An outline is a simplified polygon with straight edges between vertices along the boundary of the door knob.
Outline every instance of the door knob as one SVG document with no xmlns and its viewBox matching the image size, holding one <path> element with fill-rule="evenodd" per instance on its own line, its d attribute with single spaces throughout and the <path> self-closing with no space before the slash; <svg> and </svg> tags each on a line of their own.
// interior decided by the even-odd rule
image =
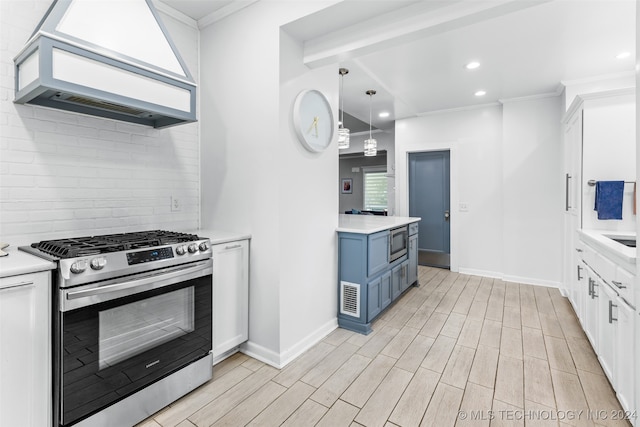
<svg viewBox="0 0 640 427">
<path fill-rule="evenodd" d="M 450 217 L 450 213 L 449 210 L 446 210 L 444 214 L 445 221 L 448 221 Z"/>
</svg>

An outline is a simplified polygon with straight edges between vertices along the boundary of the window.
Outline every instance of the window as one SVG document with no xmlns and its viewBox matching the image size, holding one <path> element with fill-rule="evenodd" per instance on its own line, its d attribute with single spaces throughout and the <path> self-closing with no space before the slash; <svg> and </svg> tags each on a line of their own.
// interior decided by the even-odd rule
<svg viewBox="0 0 640 427">
<path fill-rule="evenodd" d="M 387 210 L 387 186 L 386 167 L 377 167 L 375 168 L 363 168 L 364 177 L 364 210 Z"/>
</svg>

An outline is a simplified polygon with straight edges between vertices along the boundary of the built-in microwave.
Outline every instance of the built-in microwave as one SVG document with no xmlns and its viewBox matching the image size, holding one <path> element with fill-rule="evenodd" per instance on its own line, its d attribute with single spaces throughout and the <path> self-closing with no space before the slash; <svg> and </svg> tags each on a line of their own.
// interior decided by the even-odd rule
<svg viewBox="0 0 640 427">
<path fill-rule="evenodd" d="M 408 241 L 408 226 L 404 226 L 396 228 L 390 230 L 389 247 L 389 262 L 394 261 L 403 256 L 407 253 Z"/>
</svg>

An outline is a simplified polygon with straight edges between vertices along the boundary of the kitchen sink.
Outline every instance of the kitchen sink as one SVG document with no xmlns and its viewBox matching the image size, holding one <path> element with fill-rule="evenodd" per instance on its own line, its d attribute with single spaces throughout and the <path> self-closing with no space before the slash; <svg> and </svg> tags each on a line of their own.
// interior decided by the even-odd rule
<svg viewBox="0 0 640 427">
<path fill-rule="evenodd" d="M 610 236 L 606 236 L 609 238 L 615 241 L 628 247 L 636 248 L 636 239 L 634 238 L 616 237 Z"/>
</svg>

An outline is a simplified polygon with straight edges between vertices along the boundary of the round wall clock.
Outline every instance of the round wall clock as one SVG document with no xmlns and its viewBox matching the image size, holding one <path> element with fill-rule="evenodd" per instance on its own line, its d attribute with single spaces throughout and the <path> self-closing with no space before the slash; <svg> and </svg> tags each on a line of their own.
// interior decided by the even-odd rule
<svg viewBox="0 0 640 427">
<path fill-rule="evenodd" d="M 298 94 L 295 100 L 293 110 L 293 121 L 295 130 L 299 140 L 305 148 L 312 152 L 322 152 L 328 147 L 332 140 L 334 129 L 334 119 L 331 107 L 326 97 L 319 90 L 304 90 Z"/>
</svg>

